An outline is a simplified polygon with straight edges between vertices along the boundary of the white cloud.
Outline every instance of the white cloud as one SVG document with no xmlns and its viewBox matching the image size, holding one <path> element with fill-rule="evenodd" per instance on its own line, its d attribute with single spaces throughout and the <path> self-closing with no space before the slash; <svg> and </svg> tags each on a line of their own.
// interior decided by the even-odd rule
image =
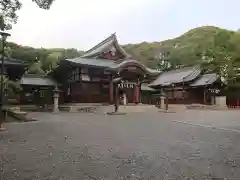
<svg viewBox="0 0 240 180">
<path fill-rule="evenodd" d="M 173 0 L 56 0 L 49 11 L 40 9 L 33 3 L 29 0 L 23 0 L 23 8 L 18 12 L 19 20 L 17 24 L 13 26 L 11 41 L 25 45 L 37 47 L 72 47 L 80 49 L 84 49 L 88 48 L 104 38 L 114 32 L 118 34 L 124 35 L 123 39 L 130 41 L 134 31 L 141 31 L 141 25 L 145 29 L 144 24 L 154 20 L 150 18 L 152 13 L 162 14 L 169 9 L 169 6 Z"/>
</svg>

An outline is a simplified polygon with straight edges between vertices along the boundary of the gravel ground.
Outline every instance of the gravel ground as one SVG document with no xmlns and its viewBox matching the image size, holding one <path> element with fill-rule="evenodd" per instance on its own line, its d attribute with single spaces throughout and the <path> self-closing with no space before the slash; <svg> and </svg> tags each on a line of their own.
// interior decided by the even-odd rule
<svg viewBox="0 0 240 180">
<path fill-rule="evenodd" d="M 7 124 L 8 131 L 1 132 L 0 141 L 0 180 L 33 180 L 38 179 L 45 180 L 108 180 L 112 179 L 117 180 L 123 180 L 127 179 L 136 180 L 149 180 L 153 179 L 160 180 L 187 180 L 196 179 L 211 180 L 215 178 L 234 180 L 240 180 L 240 112 L 222 111 L 191 111 L 172 114 L 160 113 L 143 113 L 114 116 L 71 113 L 50 114 L 46 113 L 34 113 L 30 115 L 39 119 L 41 121 L 17 124 L 19 123 L 15 123 Z"/>
</svg>

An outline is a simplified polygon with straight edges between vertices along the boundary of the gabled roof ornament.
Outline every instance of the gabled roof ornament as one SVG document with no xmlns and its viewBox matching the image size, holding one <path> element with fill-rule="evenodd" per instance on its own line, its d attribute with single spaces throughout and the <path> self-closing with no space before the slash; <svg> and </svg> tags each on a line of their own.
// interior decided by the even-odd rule
<svg viewBox="0 0 240 180">
<path fill-rule="evenodd" d="M 116 33 L 116 32 L 112 34 L 109 37 L 102 41 L 98 44 L 89 50 L 82 56 L 80 57 L 87 58 L 97 58 L 100 54 L 105 52 L 107 50 L 112 48 L 110 47 L 115 47 L 117 51 L 119 51 L 124 57 L 124 59 L 127 59 L 131 57 L 119 44 L 117 40 Z"/>
</svg>

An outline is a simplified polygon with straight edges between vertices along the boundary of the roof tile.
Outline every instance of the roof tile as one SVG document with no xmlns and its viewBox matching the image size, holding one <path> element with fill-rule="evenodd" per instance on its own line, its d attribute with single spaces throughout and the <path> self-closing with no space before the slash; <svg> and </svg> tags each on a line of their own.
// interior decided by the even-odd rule
<svg viewBox="0 0 240 180">
<path fill-rule="evenodd" d="M 188 82 L 193 80 L 199 76 L 201 72 L 200 68 L 197 66 L 193 66 L 195 67 L 187 67 L 179 69 L 169 71 L 161 73 L 156 80 L 155 80 L 148 86 L 168 86 L 172 84 L 175 84 L 184 82 Z"/>
<path fill-rule="evenodd" d="M 217 82 L 218 76 L 218 75 L 214 73 L 210 74 L 205 74 L 201 76 L 189 86 L 197 87 L 195 86 L 201 86 L 213 84 L 216 80 Z"/>
<path fill-rule="evenodd" d="M 44 86 L 53 86 L 57 85 L 57 82 L 53 80 L 53 79 L 48 76 L 43 75 L 27 74 L 23 76 L 20 80 L 20 85 L 27 85 Z"/>
</svg>

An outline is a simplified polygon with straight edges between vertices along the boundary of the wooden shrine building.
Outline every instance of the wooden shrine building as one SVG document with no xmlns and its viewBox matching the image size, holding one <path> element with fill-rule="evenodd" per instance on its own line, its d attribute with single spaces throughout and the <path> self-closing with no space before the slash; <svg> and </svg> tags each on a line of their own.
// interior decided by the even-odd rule
<svg viewBox="0 0 240 180">
<path fill-rule="evenodd" d="M 204 74 L 199 66 L 192 67 L 187 67 L 163 72 L 152 82 L 148 85 L 151 87 L 160 91 L 162 96 L 168 97 L 168 103 L 173 104 L 195 104 L 193 103 L 202 104 L 216 104 L 216 97 L 222 95 L 222 91 L 224 87 L 224 85 L 221 81 L 217 74 Z"/>
<path fill-rule="evenodd" d="M 140 103 L 140 95 L 141 83 L 146 80 L 155 79 L 161 72 L 148 68 L 138 61 L 133 59 L 119 44 L 115 34 L 112 35 L 89 50 L 82 56 L 77 58 L 62 60 L 58 68 L 49 74 L 61 84 L 60 88 L 62 92 L 60 96 L 60 102 L 89 103 L 108 103 L 112 104 L 114 100 L 114 86 L 113 79 L 116 78 L 121 77 L 122 79 L 121 83 L 117 85 L 119 89 L 122 104 L 133 103 Z"/>
</svg>

